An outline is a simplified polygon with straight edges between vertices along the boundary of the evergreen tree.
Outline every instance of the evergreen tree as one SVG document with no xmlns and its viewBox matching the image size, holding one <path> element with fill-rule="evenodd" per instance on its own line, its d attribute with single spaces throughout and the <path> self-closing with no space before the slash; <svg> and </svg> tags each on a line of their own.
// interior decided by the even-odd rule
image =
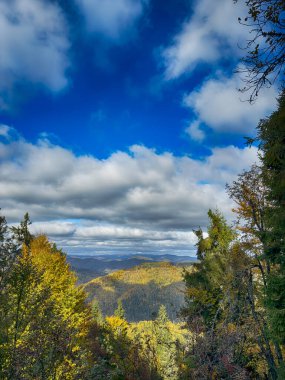
<svg viewBox="0 0 285 380">
<path fill-rule="evenodd" d="M 167 315 L 167 311 L 165 306 L 161 305 L 159 309 L 157 317 L 154 322 L 155 328 L 156 350 L 157 359 L 158 363 L 158 372 L 164 380 L 178 380 L 178 363 L 176 341 L 173 336 L 170 330 L 170 322 Z"/>
<path fill-rule="evenodd" d="M 94 300 L 93 299 L 91 307 L 92 315 L 93 319 L 99 324 L 102 324 L 104 320 L 103 315 L 98 301 L 95 297 Z"/>
<path fill-rule="evenodd" d="M 29 246 L 33 237 L 29 230 L 29 227 L 31 224 L 30 218 L 28 213 L 25 213 L 23 220 L 21 221 L 19 226 L 18 227 L 12 226 L 11 229 L 13 236 L 13 237 L 20 246 L 21 247 L 24 243 L 28 248 Z"/>
<path fill-rule="evenodd" d="M 118 304 L 117 308 L 114 313 L 115 316 L 121 318 L 121 319 L 125 319 L 125 311 L 123 307 L 123 304 L 121 299 L 118 300 Z"/>
<path fill-rule="evenodd" d="M 227 224 L 224 217 L 217 211 L 214 212 L 210 210 L 208 214 L 210 221 L 210 225 L 208 229 L 208 236 L 204 238 L 202 229 L 194 231 L 198 238 L 197 249 L 197 257 L 200 261 L 194 264 L 192 272 L 186 272 L 185 279 L 187 288 L 186 307 L 183 312 L 190 320 L 194 317 L 202 317 L 204 324 L 210 326 L 216 322 L 221 310 L 220 303 L 223 295 L 221 291 L 221 287 L 224 282 L 226 267 L 228 263 L 229 253 L 229 248 L 235 237 L 235 233 Z"/>
<path fill-rule="evenodd" d="M 166 325 L 167 321 L 168 323 L 169 321 L 167 313 L 166 306 L 164 305 L 160 305 L 158 312 L 158 314 L 156 320 L 158 324 L 159 325 L 161 326 Z"/>
<path fill-rule="evenodd" d="M 0 296 L 3 291 L 6 283 L 11 273 L 12 267 L 17 255 L 17 247 L 10 236 L 8 227 L 5 216 L 0 215 Z"/>
<path fill-rule="evenodd" d="M 270 313 L 271 325 L 277 339 L 284 345 L 285 343 L 285 241 L 284 237 L 285 225 L 285 90 L 279 98 L 279 103 L 278 110 L 272 114 L 269 118 L 261 121 L 258 127 L 258 136 L 257 138 L 260 142 L 259 148 L 261 152 L 261 158 L 263 166 L 263 177 L 268 189 L 268 201 L 270 206 L 267 208 L 266 217 L 269 228 L 265 235 L 266 245 L 266 257 L 274 267 L 268 278 L 267 306 Z"/>
<path fill-rule="evenodd" d="M 208 229 L 208 236 L 204 237 L 201 229 L 196 232 L 198 238 L 197 249 L 197 255 L 200 261 L 194 264 L 193 270 L 185 274 L 186 286 L 186 306 L 182 312 L 187 320 L 193 337 L 192 346 L 192 353 L 188 356 L 193 366 L 189 371 L 194 378 L 238 378 L 245 379 L 249 376 L 247 367 L 252 359 L 252 350 L 256 350 L 258 356 L 262 355 L 262 362 L 268 360 L 268 367 L 276 372 L 276 365 L 269 341 L 263 334 L 260 323 L 259 312 L 260 303 L 256 305 L 256 294 L 254 280 L 256 275 L 254 262 L 231 227 L 229 227 L 220 212 L 209 212 L 210 225 Z M 251 376 L 260 376 L 253 367 L 251 371 Z M 259 283 L 258 276 L 256 282 Z"/>
</svg>

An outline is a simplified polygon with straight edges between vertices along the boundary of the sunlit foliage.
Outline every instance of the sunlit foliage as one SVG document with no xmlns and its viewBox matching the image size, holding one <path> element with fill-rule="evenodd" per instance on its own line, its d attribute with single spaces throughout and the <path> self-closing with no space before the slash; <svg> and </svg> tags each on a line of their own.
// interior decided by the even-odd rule
<svg viewBox="0 0 285 380">
<path fill-rule="evenodd" d="M 73 379 L 83 373 L 87 364 L 88 356 L 85 347 L 85 340 L 89 318 L 89 311 L 85 303 L 85 295 L 81 289 L 76 286 L 76 277 L 70 271 L 64 254 L 48 241 L 45 236 L 31 237 L 27 241 L 19 239 L 20 235 L 14 235 L 14 239 L 21 244 L 21 249 L 16 252 L 13 263 L 9 268 L 9 276 L 1 290 L 1 315 L 0 368 L 2 379 Z M 21 227 L 27 227 L 28 219 Z M 1 248 L 5 248 L 4 242 Z"/>
</svg>

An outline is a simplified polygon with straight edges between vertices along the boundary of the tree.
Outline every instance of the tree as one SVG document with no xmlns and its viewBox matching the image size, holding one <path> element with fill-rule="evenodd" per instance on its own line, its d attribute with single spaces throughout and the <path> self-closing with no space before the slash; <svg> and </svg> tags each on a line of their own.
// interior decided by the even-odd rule
<svg viewBox="0 0 285 380">
<path fill-rule="evenodd" d="M 162 377 L 163 379 L 174 380 L 178 380 L 178 355 L 177 342 L 175 338 L 170 329 L 170 322 L 167 315 L 167 311 L 165 305 L 160 305 L 157 317 L 154 322 L 154 327 L 156 343 L 156 353 L 158 365 L 158 372 Z"/>
<path fill-rule="evenodd" d="M 262 240 L 265 229 L 266 231 L 265 210 L 267 201 L 266 196 L 268 190 L 264 183 L 262 176 L 262 170 L 260 166 L 254 164 L 248 171 L 244 171 L 231 185 L 226 185 L 227 192 L 237 205 L 237 208 L 233 209 L 233 210 L 237 217 L 237 223 L 238 229 L 242 232 L 244 236 L 249 236 L 261 239 Z"/>
<path fill-rule="evenodd" d="M 269 189 L 265 184 L 262 173 L 262 168 L 254 164 L 249 171 L 245 171 L 239 175 L 237 180 L 230 185 L 226 185 L 227 191 L 231 199 L 235 202 L 236 206 L 233 210 L 237 217 L 236 222 L 237 229 L 240 231 L 243 244 L 249 255 L 255 258 L 257 265 L 261 272 L 264 285 L 266 287 L 266 275 L 270 274 L 271 265 L 268 259 L 264 254 L 266 245 L 266 235 L 268 228 L 266 214 L 266 210 L 269 205 L 267 197 Z"/>
<path fill-rule="evenodd" d="M 165 305 L 160 305 L 158 312 L 158 314 L 156 320 L 159 325 L 164 325 L 169 321 L 167 313 L 167 309 L 166 309 Z"/>
<path fill-rule="evenodd" d="M 104 320 L 103 315 L 98 301 L 95 297 L 93 301 L 92 300 L 91 309 L 93 319 L 99 324 L 99 325 L 103 323 Z"/>
<path fill-rule="evenodd" d="M 84 372 L 88 366 L 88 353 L 85 342 L 87 334 L 87 329 L 90 318 L 89 311 L 85 303 L 85 293 L 76 286 L 76 277 L 70 270 L 64 254 L 48 241 L 45 236 L 40 236 L 29 241 L 29 247 L 24 244 L 12 268 L 10 277 L 6 288 L 7 296 L 7 302 L 1 310 L 0 372 L 2 380 L 13 379 L 55 379 L 59 378 L 72 379 L 84 377 Z"/>
<path fill-rule="evenodd" d="M 285 344 L 285 241 L 284 237 L 285 225 L 285 127 L 285 94 L 284 90 L 279 99 L 278 109 L 268 118 L 260 122 L 258 129 L 257 141 L 259 141 L 259 148 L 261 152 L 262 170 L 264 181 L 268 188 L 268 193 L 267 198 L 270 205 L 266 211 L 266 215 L 268 226 L 268 230 L 265 236 L 266 242 L 266 249 L 265 253 L 266 257 L 274 267 L 268 278 L 267 305 L 270 315 L 271 325 L 276 337 L 280 343 Z"/>
<path fill-rule="evenodd" d="M 105 324 L 105 329 L 103 332 L 105 349 L 108 355 L 108 362 L 114 367 L 116 375 L 111 378 L 118 379 L 142 379 L 151 380 L 145 372 L 147 368 L 147 363 L 142 358 L 140 354 L 140 343 L 139 339 L 132 339 L 131 332 L 131 327 L 127 321 L 117 316 L 106 317 Z"/>
<path fill-rule="evenodd" d="M 29 230 L 29 227 L 31 224 L 30 218 L 28 213 L 25 213 L 24 218 L 20 223 L 21 224 L 17 227 L 13 226 L 11 229 L 13 236 L 13 237 L 20 246 L 21 247 L 24 243 L 28 248 L 33 238 L 33 237 Z"/>
<path fill-rule="evenodd" d="M 230 196 L 238 206 L 233 210 L 237 216 L 237 227 L 241 232 L 242 244 L 248 255 L 251 259 L 247 270 L 248 276 L 248 283 L 247 290 L 252 316 L 260 332 L 259 345 L 266 358 L 273 378 L 277 376 L 277 371 L 278 365 L 275 358 L 278 357 L 279 366 L 283 365 L 282 351 L 276 338 L 272 337 L 268 323 L 268 314 L 264 308 L 264 294 L 269 293 L 268 280 L 275 270 L 275 266 L 266 253 L 269 249 L 267 236 L 272 232 L 268 218 L 272 211 L 272 203 L 268 196 L 270 191 L 265 184 L 264 169 L 254 164 L 251 169 L 239 175 L 237 180 L 233 182 L 232 186 L 227 185 L 227 189 Z"/>
<path fill-rule="evenodd" d="M 114 315 L 119 318 L 124 320 L 125 318 L 125 311 L 123 307 L 123 304 L 121 299 L 118 300 L 118 305 L 116 311 L 115 309 Z"/>
<path fill-rule="evenodd" d="M 190 321 L 193 318 L 201 317 L 206 326 L 211 326 L 215 324 L 220 313 L 220 303 L 222 295 L 221 290 L 221 285 L 224 280 L 226 267 L 228 259 L 230 245 L 235 237 L 235 233 L 227 224 L 223 216 L 217 211 L 214 212 L 210 210 L 208 214 L 210 221 L 210 225 L 208 229 L 208 236 L 204 237 L 203 231 L 201 229 L 194 231 L 198 239 L 197 248 L 197 253 L 198 263 L 193 264 L 193 271 L 185 273 L 185 278 L 187 290 L 186 299 L 187 308 L 182 311 Z"/>
<path fill-rule="evenodd" d="M 186 306 L 184 313 L 193 336 L 192 349 L 189 359 L 193 366 L 193 370 L 189 369 L 194 378 L 207 378 L 214 376 L 221 378 L 248 378 L 249 374 L 255 378 L 263 375 L 260 368 L 266 368 L 270 379 L 277 379 L 278 370 L 282 362 L 282 356 L 280 348 L 269 335 L 263 302 L 264 286 L 259 263 L 264 267 L 263 251 L 258 247 L 257 240 L 259 236 L 259 230 L 255 224 L 252 212 L 257 210 L 256 206 L 261 205 L 262 195 L 256 194 L 250 184 L 256 183 L 255 190 L 257 186 L 258 171 L 255 167 L 254 172 L 257 176 L 253 177 L 248 173 L 243 173 L 230 189 L 232 195 L 238 204 L 239 218 L 244 215 L 246 219 L 241 228 L 246 237 L 244 241 L 227 224 L 221 214 L 209 212 L 210 224 L 206 238 L 201 229 L 196 232 L 198 238 L 197 249 L 197 256 L 200 261 L 194 265 L 193 271 L 185 274 L 186 286 Z M 250 364 L 253 360 L 259 364 L 254 366 Z M 255 216 L 259 222 L 261 214 Z M 251 180 L 247 184 L 246 179 Z"/>
<path fill-rule="evenodd" d="M 0 373 L 10 378 L 14 376 L 16 364 L 16 348 L 19 335 L 24 320 L 21 314 L 22 306 L 22 302 L 26 295 L 27 287 L 29 283 L 31 272 L 31 267 L 29 262 L 23 262 L 21 256 L 21 250 L 22 246 L 15 235 L 11 236 L 5 217 L 1 215 L 0 222 L 0 318 L 1 322 L 0 327 Z"/>
<path fill-rule="evenodd" d="M 284 239 L 285 219 L 285 92 L 280 95 L 278 110 L 268 118 L 261 121 L 257 128 L 257 136 L 254 140 L 258 145 L 262 164 L 260 168 L 254 167 L 248 172 L 243 173 L 233 185 L 228 187 L 229 194 L 238 206 L 235 210 L 238 215 L 238 219 L 242 219 L 243 223 L 241 229 L 246 240 L 248 254 L 253 254 L 255 259 L 252 263 L 250 270 L 249 285 L 249 301 L 251 305 L 253 317 L 260 327 L 261 337 L 261 346 L 268 363 L 272 378 L 285 377 L 285 372 L 282 348 L 285 343 L 285 247 Z M 254 266 L 260 270 L 259 281 L 254 281 L 253 277 L 257 275 L 254 270 Z"/>
<path fill-rule="evenodd" d="M 5 216 L 0 215 L 0 298 L 3 294 L 4 288 L 11 273 L 11 269 L 16 258 L 17 254 L 17 247 L 10 235 L 8 226 L 6 220 Z"/>
<path fill-rule="evenodd" d="M 268 118 L 261 120 L 257 128 L 257 138 L 250 141 L 258 143 L 262 164 L 262 172 L 263 182 L 268 190 L 266 197 L 267 205 L 265 209 L 265 219 L 268 227 L 263 235 L 264 256 L 269 266 L 270 271 L 267 270 L 265 300 L 266 311 L 269 318 L 269 326 L 274 339 L 284 346 L 285 342 L 285 246 L 284 238 L 285 224 L 285 135 L 285 102 L 284 79 L 285 45 L 285 5 L 284 0 L 247 0 L 246 4 L 249 9 L 249 17 L 239 22 L 249 26 L 253 34 L 253 38 L 247 44 L 247 55 L 243 59 L 247 74 L 245 90 L 252 90 L 249 101 L 254 101 L 261 87 L 271 85 L 277 77 L 281 79 L 282 91 L 278 101 L 278 109 Z M 278 358 L 282 378 L 285 377 L 285 372 L 281 349 Z"/>
<path fill-rule="evenodd" d="M 285 48 L 285 5 L 284 0 L 246 0 L 246 4 L 248 8 L 248 16 L 243 19 L 239 18 L 240 23 L 249 27 L 252 37 L 247 43 L 245 48 L 246 54 L 242 60 L 245 68 L 239 71 L 246 73 L 245 82 L 245 86 L 241 91 L 250 91 L 250 102 L 254 101 L 262 87 L 267 86 L 271 86 L 279 76 L 283 82 L 284 78 Z M 234 0 L 235 3 L 240 0 Z"/>
</svg>

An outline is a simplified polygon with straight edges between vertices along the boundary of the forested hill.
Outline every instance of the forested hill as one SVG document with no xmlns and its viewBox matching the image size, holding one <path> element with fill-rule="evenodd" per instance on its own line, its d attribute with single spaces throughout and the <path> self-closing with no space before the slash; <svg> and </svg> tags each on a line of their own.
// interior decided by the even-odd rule
<svg viewBox="0 0 285 380">
<path fill-rule="evenodd" d="M 162 255 L 148 254 L 144 255 L 120 254 L 109 254 L 107 255 L 98 255 L 90 256 L 82 255 L 74 256 L 68 255 L 67 260 L 71 267 L 77 275 L 79 284 L 85 283 L 94 279 L 116 271 L 120 269 L 129 269 L 142 264 L 146 263 L 166 261 L 175 264 L 188 264 L 197 261 L 196 257 L 186 256 L 181 256 L 166 254 Z"/>
<path fill-rule="evenodd" d="M 95 278 L 123 269 L 128 269 L 149 262 L 169 262 L 175 264 L 188 264 L 196 261 L 196 257 L 186 256 L 180 256 L 169 254 L 160 255 L 150 254 L 141 255 L 123 254 L 109 254 L 107 255 L 93 255 L 95 256 L 80 255 L 76 256 L 68 255 L 67 260 L 71 267 L 76 272 L 78 279 L 78 283 L 85 283 L 94 279 Z"/>
<path fill-rule="evenodd" d="M 90 301 L 94 299 L 97 300 L 104 315 L 112 315 L 118 305 L 118 300 L 122 301 L 123 307 L 128 321 L 150 320 L 154 318 L 158 311 L 160 305 L 165 305 L 169 318 L 173 321 L 177 319 L 177 314 L 184 301 L 184 291 L 185 285 L 182 280 L 183 266 L 178 266 L 165 262 L 158 263 L 147 263 L 125 270 L 120 270 L 105 276 L 97 278 L 87 283 L 84 287 Z M 188 270 L 190 266 L 188 263 Z"/>
</svg>

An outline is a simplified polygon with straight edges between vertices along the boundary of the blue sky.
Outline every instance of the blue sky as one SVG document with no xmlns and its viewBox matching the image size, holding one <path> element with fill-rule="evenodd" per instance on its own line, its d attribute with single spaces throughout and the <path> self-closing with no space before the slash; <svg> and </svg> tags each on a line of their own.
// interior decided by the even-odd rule
<svg viewBox="0 0 285 380">
<path fill-rule="evenodd" d="M 235 179 L 237 174 L 257 160 L 257 149 L 245 147 L 244 136 L 252 136 L 259 119 L 268 115 L 275 108 L 277 91 L 274 87 L 261 94 L 254 106 L 242 101 L 248 97 L 236 91 L 244 84 L 236 71 L 243 53 L 239 46 L 244 46 L 249 31 L 236 21 L 247 12 L 242 1 L 235 5 L 231 0 L 199 0 L 71 0 L 67 1 L 45 0 L 0 0 L 0 172 L 1 176 L 0 205 L 9 222 L 13 223 L 21 219 L 24 212 L 29 211 L 32 219 L 34 232 L 45 232 L 69 253 L 137 252 L 178 253 L 193 253 L 195 239 L 191 229 L 207 224 L 207 211 L 209 207 L 221 209 L 230 220 L 231 203 L 224 191 L 225 184 Z"/>
</svg>

